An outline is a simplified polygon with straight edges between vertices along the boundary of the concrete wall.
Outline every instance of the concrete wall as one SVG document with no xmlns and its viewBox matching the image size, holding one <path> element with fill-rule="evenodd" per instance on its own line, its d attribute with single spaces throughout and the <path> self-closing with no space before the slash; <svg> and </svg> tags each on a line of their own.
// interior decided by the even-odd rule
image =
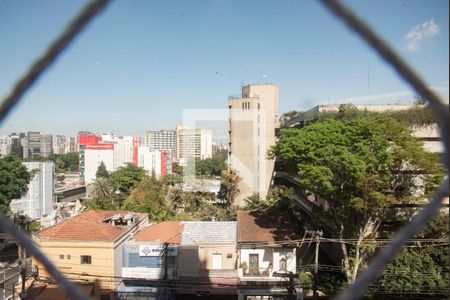
<svg viewBox="0 0 450 300">
<path fill-rule="evenodd" d="M 243 200 L 254 193 L 258 193 L 262 199 L 266 198 L 271 182 L 274 165 L 274 161 L 267 159 L 267 153 L 270 147 L 276 143 L 275 129 L 279 127 L 278 121 L 279 91 L 278 86 L 269 84 L 265 85 L 250 85 L 242 87 L 242 98 L 228 100 L 229 116 L 230 120 L 229 125 L 229 164 L 231 168 L 237 171 L 241 179 L 239 187 L 240 193 L 235 201 L 235 205 L 243 205 Z"/>
<path fill-rule="evenodd" d="M 237 270 L 237 255 L 236 244 L 232 243 L 228 244 L 204 244 L 197 246 L 180 246 L 178 249 L 178 261 L 179 277 L 187 277 L 214 276 L 213 274 L 228 276 L 235 273 L 226 273 L 229 275 L 224 275 L 219 271 L 233 270 Z M 222 269 L 217 269 L 213 268 L 213 255 L 222 255 Z M 204 271 L 218 271 L 216 272 L 206 272 Z"/>
<path fill-rule="evenodd" d="M 199 259 L 199 251 L 197 246 L 183 246 L 179 248 L 178 257 L 178 261 L 179 277 L 198 277 L 199 275 L 200 260 Z"/>
<path fill-rule="evenodd" d="M 201 269 L 213 269 L 213 260 L 212 258 L 213 254 L 221 254 L 222 258 L 222 269 L 225 270 L 237 269 L 237 255 L 236 244 L 204 244 L 199 247 L 199 260 Z"/>
<path fill-rule="evenodd" d="M 72 279 L 85 279 L 91 281 L 98 280 L 100 288 L 108 290 L 114 288 L 113 276 L 115 275 L 114 268 L 115 254 L 113 242 L 66 241 L 41 241 L 36 243 L 43 252 L 60 270 L 63 274 Z M 32 263 L 39 266 L 39 276 L 51 278 L 43 266 L 33 257 Z M 91 264 L 81 264 L 81 255 L 91 255 Z M 87 275 L 79 275 L 84 273 Z"/>
<path fill-rule="evenodd" d="M 110 172 L 114 171 L 114 154 L 113 145 L 110 145 L 110 149 L 84 149 L 85 165 L 85 180 L 86 184 L 91 183 L 96 177 L 96 172 L 102 161 L 105 165 L 107 170 Z M 101 143 L 97 145 L 102 145 Z"/>
</svg>

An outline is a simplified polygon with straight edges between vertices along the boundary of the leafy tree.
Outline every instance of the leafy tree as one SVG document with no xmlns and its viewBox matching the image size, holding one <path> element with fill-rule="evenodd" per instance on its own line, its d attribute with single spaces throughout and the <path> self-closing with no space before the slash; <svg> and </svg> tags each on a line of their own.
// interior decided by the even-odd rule
<svg viewBox="0 0 450 300">
<path fill-rule="evenodd" d="M 118 189 L 122 194 L 126 196 L 130 195 L 131 189 L 144 178 L 148 177 L 147 172 L 142 168 L 134 165 L 130 163 L 126 164 L 126 165 L 119 168 L 115 171 L 110 173 L 108 179 L 111 182 L 115 189 Z"/>
<path fill-rule="evenodd" d="M 316 217 L 312 218 L 316 225 L 323 227 L 340 241 L 346 278 L 349 284 L 354 281 L 360 268 L 373 251 L 373 247 L 365 247 L 366 241 L 374 238 L 384 217 L 387 213 L 391 204 L 416 200 L 415 193 L 421 187 L 414 174 L 421 173 L 425 181 L 431 175 L 439 172 L 437 161 L 423 149 L 422 144 L 411 136 L 411 132 L 406 124 L 398 122 L 392 118 L 381 115 L 377 116 L 356 117 L 350 120 L 328 120 L 312 124 L 301 129 L 282 129 L 278 144 L 272 148 L 272 154 L 285 161 L 285 168 L 300 175 L 302 190 L 315 194 L 322 200 L 325 205 L 315 208 Z M 345 243 L 344 239 L 356 239 L 356 243 L 351 245 Z"/>
<path fill-rule="evenodd" d="M 183 176 L 183 167 L 178 164 L 179 163 L 174 162 L 173 165 L 173 170 L 174 174 L 176 174 L 180 176 Z"/>
<path fill-rule="evenodd" d="M 416 294 L 424 290 L 436 292 L 444 291 L 448 291 L 449 267 L 449 260 L 448 253 L 449 247 L 447 243 L 449 231 L 448 213 L 441 213 L 429 223 L 421 233 L 415 238 L 419 241 L 412 247 L 404 248 L 400 254 L 396 256 L 392 263 L 385 267 L 382 278 L 379 282 L 383 289 L 392 292 Z M 435 239 L 435 243 L 422 243 L 419 239 Z"/>
<path fill-rule="evenodd" d="M 96 174 L 96 178 L 108 178 L 109 174 L 109 173 L 106 168 L 106 166 L 103 161 L 102 161 L 98 168 L 97 169 Z"/>
<path fill-rule="evenodd" d="M 79 170 L 79 153 L 77 152 L 69 152 L 71 153 L 61 154 L 56 154 L 51 157 L 51 161 L 52 159 L 55 163 L 57 173 L 70 172 L 75 172 Z"/>
<path fill-rule="evenodd" d="M 84 200 L 83 204 L 87 209 L 100 210 L 104 210 L 117 209 L 119 206 L 121 201 L 115 191 L 113 184 L 106 178 L 98 177 L 90 184 L 89 200 Z"/>
<path fill-rule="evenodd" d="M 195 174 L 198 176 L 204 176 L 210 178 L 216 176 L 220 176 L 222 171 L 226 169 L 227 169 L 226 160 L 227 158 L 225 154 L 225 156 L 221 153 L 217 153 L 210 158 L 204 159 L 203 160 L 197 159 L 195 161 Z"/>
<path fill-rule="evenodd" d="M 167 198 L 170 204 L 171 208 L 172 211 L 177 213 L 183 211 L 186 205 L 185 196 L 183 190 L 180 188 L 172 188 L 168 190 Z"/>
<path fill-rule="evenodd" d="M 292 201 L 294 197 L 294 191 L 291 189 L 284 186 L 275 186 L 269 193 L 265 200 L 263 200 L 260 198 L 258 193 L 254 193 L 254 194 L 244 199 L 245 205 L 245 210 L 256 211 L 264 212 L 289 211 L 293 212 L 294 206 L 295 205 Z"/>
<path fill-rule="evenodd" d="M 111 182 L 107 179 L 106 178 L 98 177 L 90 184 L 91 186 L 91 191 L 89 197 L 95 199 L 108 201 L 112 202 L 111 200 L 113 199 L 115 192 L 114 187 Z"/>
<path fill-rule="evenodd" d="M 182 184 L 183 180 L 183 179 L 180 175 L 176 174 L 167 174 L 162 177 L 162 179 L 163 183 L 167 185 L 177 186 L 178 185 Z"/>
<path fill-rule="evenodd" d="M 221 184 L 220 189 L 218 194 L 218 198 L 224 201 L 225 206 L 229 206 L 233 205 L 236 197 L 240 192 L 238 185 L 241 179 L 234 170 L 230 169 L 222 171 L 221 176 Z"/>
<path fill-rule="evenodd" d="M 22 163 L 20 159 L 13 155 L 10 155 L 0 158 L 0 212 L 5 214 L 9 212 L 9 205 L 12 199 L 20 199 L 24 195 L 25 195 L 28 189 L 28 185 L 31 179 L 31 175 L 26 168 Z"/>
<path fill-rule="evenodd" d="M 148 213 L 150 221 L 163 221 L 171 218 L 173 214 L 166 200 L 167 188 L 161 181 L 147 176 L 142 179 L 131 191 L 130 195 L 123 204 L 122 208 L 128 210 L 132 211 Z"/>
<path fill-rule="evenodd" d="M 57 181 L 62 182 L 64 182 L 65 178 L 65 175 L 64 174 L 60 174 L 56 176 Z"/>
</svg>

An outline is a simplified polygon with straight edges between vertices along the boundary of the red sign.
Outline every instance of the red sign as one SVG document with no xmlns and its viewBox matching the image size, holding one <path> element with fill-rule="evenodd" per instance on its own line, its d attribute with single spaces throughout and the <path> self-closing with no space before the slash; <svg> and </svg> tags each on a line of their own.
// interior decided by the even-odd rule
<svg viewBox="0 0 450 300">
<path fill-rule="evenodd" d="M 83 145 L 90 144 L 98 143 L 101 139 L 100 137 L 96 136 L 79 136 L 79 144 Z"/>
<path fill-rule="evenodd" d="M 114 150 L 114 144 L 100 144 L 96 143 L 94 144 L 86 144 L 85 146 L 85 150 Z"/>
</svg>

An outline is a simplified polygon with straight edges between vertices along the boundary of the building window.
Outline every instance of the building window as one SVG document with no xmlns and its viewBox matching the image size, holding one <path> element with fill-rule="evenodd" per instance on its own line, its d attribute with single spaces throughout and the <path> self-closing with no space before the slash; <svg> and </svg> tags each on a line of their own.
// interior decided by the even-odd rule
<svg viewBox="0 0 450 300">
<path fill-rule="evenodd" d="M 80 263 L 83 264 L 91 264 L 92 262 L 91 256 L 89 255 L 82 255 L 80 258 Z"/>
<path fill-rule="evenodd" d="M 71 259 L 71 255 L 69 255 L 71 254 L 67 255 L 67 259 Z"/>
<path fill-rule="evenodd" d="M 279 269 L 281 271 L 286 271 L 286 260 L 287 259 L 283 258 L 281 260 L 280 258 L 279 265 L 280 266 Z"/>
<path fill-rule="evenodd" d="M 243 111 L 245 108 L 245 103 L 243 101 L 242 106 Z"/>
<path fill-rule="evenodd" d="M 260 103 L 258 103 L 257 106 L 258 110 L 260 110 Z"/>
<path fill-rule="evenodd" d="M 64 259 L 64 255 L 59 255 L 59 259 Z"/>
</svg>

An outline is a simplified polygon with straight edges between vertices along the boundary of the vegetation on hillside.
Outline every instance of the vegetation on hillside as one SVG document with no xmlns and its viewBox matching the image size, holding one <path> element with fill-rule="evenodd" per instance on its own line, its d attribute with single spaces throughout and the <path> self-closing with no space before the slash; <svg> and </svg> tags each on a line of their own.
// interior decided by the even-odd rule
<svg viewBox="0 0 450 300">
<path fill-rule="evenodd" d="M 374 247 L 366 247 L 367 242 L 375 238 L 382 223 L 392 204 L 415 201 L 417 191 L 424 188 L 416 178 L 419 172 L 424 182 L 436 182 L 435 177 L 442 173 L 435 156 L 424 151 L 420 142 L 412 137 L 409 127 L 405 124 L 385 115 L 350 116 L 354 111 L 349 106 L 339 119 L 323 119 L 301 129 L 282 129 L 279 141 L 272 149 L 271 154 L 284 161 L 284 169 L 300 176 L 302 189 L 318 196 L 324 200 L 324 205 L 316 208 L 312 220 L 318 228 L 323 228 L 327 234 L 340 240 L 345 275 L 348 283 L 353 282 L 359 272 L 366 264 L 369 257 L 374 252 Z M 347 239 L 357 240 L 352 244 L 345 243 Z"/>
</svg>

